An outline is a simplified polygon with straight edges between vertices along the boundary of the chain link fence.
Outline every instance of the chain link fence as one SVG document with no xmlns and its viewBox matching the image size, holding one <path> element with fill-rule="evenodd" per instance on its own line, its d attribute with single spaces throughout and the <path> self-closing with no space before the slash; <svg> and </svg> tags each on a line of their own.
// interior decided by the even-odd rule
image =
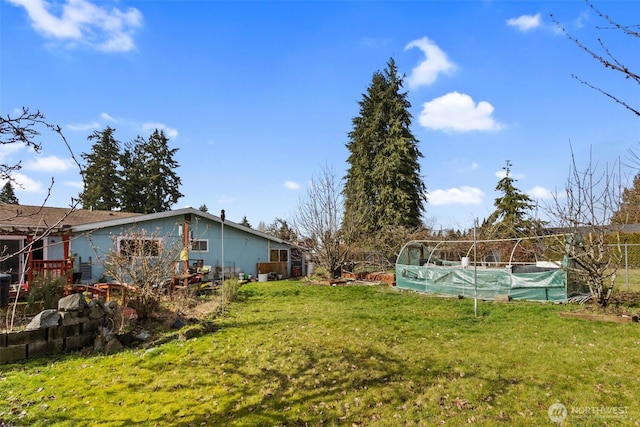
<svg viewBox="0 0 640 427">
<path fill-rule="evenodd" d="M 640 244 L 621 244 L 622 254 L 621 264 L 617 273 L 618 277 L 616 283 L 619 289 L 628 291 L 633 289 L 638 290 L 640 289 Z"/>
</svg>

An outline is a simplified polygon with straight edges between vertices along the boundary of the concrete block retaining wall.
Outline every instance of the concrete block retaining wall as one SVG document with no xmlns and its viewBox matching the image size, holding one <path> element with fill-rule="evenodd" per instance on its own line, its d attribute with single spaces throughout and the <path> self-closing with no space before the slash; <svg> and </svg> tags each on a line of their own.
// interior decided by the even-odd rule
<svg viewBox="0 0 640 427">
<path fill-rule="evenodd" d="M 62 353 L 81 349 L 87 347 L 93 346 L 95 338 L 102 323 L 103 319 L 91 319 L 87 317 L 78 317 L 74 319 L 77 323 L 25 331 L 0 333 L 0 364 L 11 363 L 30 358 Z"/>
</svg>

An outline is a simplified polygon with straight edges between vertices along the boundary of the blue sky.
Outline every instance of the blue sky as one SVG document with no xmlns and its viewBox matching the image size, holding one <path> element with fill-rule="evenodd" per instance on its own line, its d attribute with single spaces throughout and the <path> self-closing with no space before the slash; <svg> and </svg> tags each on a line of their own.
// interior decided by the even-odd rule
<svg viewBox="0 0 640 427">
<path fill-rule="evenodd" d="M 598 50 L 597 38 L 602 38 L 611 51 L 632 70 L 640 70 L 639 41 L 602 27 L 607 25 L 582 1 L 304 1 L 178 1 L 0 0 L 0 114 L 13 114 L 23 106 L 44 113 L 49 122 L 60 125 L 76 156 L 91 149 L 86 136 L 109 125 L 116 129 L 115 137 L 123 143 L 163 128 L 177 152 L 183 197 L 175 207 L 206 205 L 214 215 L 225 209 L 229 220 L 239 222 L 245 215 L 253 226 L 292 217 L 310 180 L 328 166 L 340 177 L 346 173 L 347 137 L 360 100 L 376 70 L 382 70 L 391 56 L 405 77 L 413 118 L 412 130 L 422 151 L 421 172 L 429 193 L 424 222 L 442 228 L 468 228 L 491 213 L 502 168 L 509 159 L 517 187 L 544 206 L 565 184 L 571 161 L 570 143 L 580 165 L 586 165 L 590 148 L 599 165 L 612 164 L 640 142 L 640 120 L 627 110 L 572 77 L 572 73 L 632 103 L 639 99 L 637 86 L 601 66 L 559 32 L 550 13 L 578 40 Z M 38 156 L 19 148 L 0 147 L 0 160 L 5 163 L 22 161 L 16 192 L 21 204 L 41 204 L 53 176 L 55 183 L 46 205 L 67 206 L 80 190 L 80 175 L 63 143 L 52 134 L 43 133 L 44 150 Z M 640 24 L 640 1 L 596 1 L 594 5 L 624 25 Z"/>
</svg>

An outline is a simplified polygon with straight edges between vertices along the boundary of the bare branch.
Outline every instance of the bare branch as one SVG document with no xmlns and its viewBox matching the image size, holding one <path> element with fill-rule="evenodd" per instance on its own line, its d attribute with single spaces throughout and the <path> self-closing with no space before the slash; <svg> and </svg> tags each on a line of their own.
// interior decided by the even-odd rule
<svg viewBox="0 0 640 427">
<path fill-rule="evenodd" d="M 582 50 L 604 66 L 606 68 L 619 72 L 627 79 L 633 80 L 636 84 L 640 84 L 640 75 L 633 72 L 613 55 L 601 38 L 597 39 L 598 44 L 604 52 L 604 56 L 599 54 L 594 50 L 589 47 L 573 36 L 551 15 L 551 18 L 566 37 Z M 589 0 L 585 0 L 586 4 L 601 18 L 605 20 L 612 26 L 610 29 L 619 30 L 628 36 L 640 38 L 640 33 L 631 29 L 635 26 L 624 26 L 615 21 L 607 15 L 599 11 Z M 591 88 L 605 95 L 635 114 L 640 116 L 640 111 L 636 108 L 632 107 L 618 97 L 604 90 L 590 84 L 575 75 L 571 76 Z M 606 29 L 603 27 L 595 27 L 598 29 Z"/>
</svg>

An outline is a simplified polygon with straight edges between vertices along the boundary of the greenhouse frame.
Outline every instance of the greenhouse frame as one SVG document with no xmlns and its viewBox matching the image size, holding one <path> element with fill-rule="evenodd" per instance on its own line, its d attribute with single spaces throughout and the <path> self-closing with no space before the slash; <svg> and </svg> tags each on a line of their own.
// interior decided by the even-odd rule
<svg viewBox="0 0 640 427">
<path fill-rule="evenodd" d="M 396 264 L 396 286 L 401 289 L 452 296 L 490 300 L 501 298 L 520 300 L 549 301 L 558 303 L 567 302 L 567 273 L 560 263 L 542 260 L 541 251 L 534 241 L 514 240 L 509 239 L 497 241 L 410 241 L 400 251 Z"/>
</svg>

